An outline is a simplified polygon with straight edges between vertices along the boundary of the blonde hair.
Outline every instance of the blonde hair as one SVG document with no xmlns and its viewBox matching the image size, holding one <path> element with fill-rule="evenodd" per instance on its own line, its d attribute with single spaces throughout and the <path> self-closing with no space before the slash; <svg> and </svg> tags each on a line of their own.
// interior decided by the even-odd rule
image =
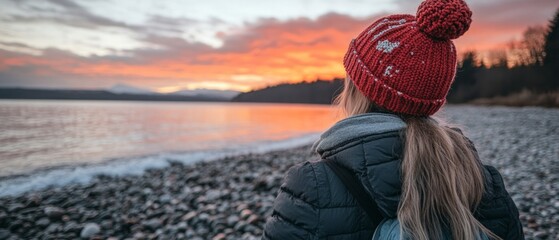
<svg viewBox="0 0 559 240">
<path fill-rule="evenodd" d="M 473 212 L 480 202 L 484 191 L 484 184 L 483 167 L 479 161 L 469 141 L 459 132 L 448 127 L 442 126 L 434 119 L 429 117 L 401 116 L 407 124 L 405 131 L 403 159 L 401 164 L 402 182 L 402 192 L 397 214 L 402 234 L 401 238 L 408 237 L 415 240 L 443 239 L 444 231 L 449 231 L 454 240 L 464 240 L 479 239 L 483 233 L 494 239 L 501 239 L 485 227 L 474 217 Z M 346 116 L 350 116 L 369 112 L 376 107 L 368 98 L 364 96 L 350 80 L 346 78 L 343 91 L 336 97 L 336 102 Z"/>
</svg>

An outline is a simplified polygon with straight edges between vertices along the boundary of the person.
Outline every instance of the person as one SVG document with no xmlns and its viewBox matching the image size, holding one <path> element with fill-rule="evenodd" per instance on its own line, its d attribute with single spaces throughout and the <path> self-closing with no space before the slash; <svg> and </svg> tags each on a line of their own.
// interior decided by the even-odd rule
<svg viewBox="0 0 559 240">
<path fill-rule="evenodd" d="M 321 135 L 313 147 L 321 159 L 302 163 L 291 168 L 284 179 L 263 232 L 262 239 L 373 239 L 452 239 L 459 240 L 482 239 L 524 239 L 517 208 L 505 188 L 502 178 L 496 169 L 482 164 L 473 144 L 456 128 L 449 127 L 432 117 L 443 105 L 456 72 L 457 54 L 452 40 L 464 34 L 470 26 L 472 13 L 463 0 L 426 0 L 420 4 L 416 15 L 399 14 L 383 17 L 373 23 L 351 41 L 343 62 L 347 76 L 342 93 L 338 96 L 337 103 L 347 116 Z M 374 204 L 379 214 L 371 217 L 357 199 L 366 196 L 355 196 L 327 163 L 333 163 L 349 171 Z M 372 224 L 375 217 L 383 219 L 379 225 Z"/>
</svg>

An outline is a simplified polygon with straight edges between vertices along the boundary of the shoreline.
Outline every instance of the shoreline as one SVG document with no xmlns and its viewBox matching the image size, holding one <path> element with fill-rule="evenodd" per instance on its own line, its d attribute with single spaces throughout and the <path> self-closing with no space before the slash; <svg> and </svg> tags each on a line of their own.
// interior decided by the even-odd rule
<svg viewBox="0 0 559 240">
<path fill-rule="evenodd" d="M 0 198 L 8 196 L 17 196 L 25 193 L 29 191 L 40 191 L 45 188 L 54 186 L 59 187 L 70 184 L 87 184 L 98 175 L 119 176 L 136 175 L 140 175 L 144 174 L 146 170 L 165 168 L 170 166 L 172 162 L 176 162 L 188 165 L 204 161 L 213 161 L 225 158 L 249 154 L 259 154 L 293 148 L 311 144 L 319 138 L 320 133 L 307 133 L 295 137 L 274 141 L 267 141 L 249 144 L 235 148 L 211 149 L 188 151 L 181 151 L 165 152 L 135 156 L 111 158 L 93 163 L 83 163 L 59 165 L 42 167 L 19 174 L 15 174 L 4 176 L 0 176 Z"/>
<path fill-rule="evenodd" d="M 72 184 L 60 187 L 53 187 L 16 196 L 0 197 L 0 239 L 40 238 L 73 239 L 81 237 L 87 239 L 172 239 L 259 239 L 266 219 L 270 214 L 276 194 L 287 170 L 295 164 L 319 158 L 311 153 L 310 144 L 299 147 L 262 153 L 253 153 L 227 157 L 211 161 L 202 161 L 191 164 L 172 162 L 167 167 L 147 170 L 144 174 L 138 175 L 117 176 L 99 175 L 88 184 Z M 551 213 L 549 222 L 542 217 L 531 213 L 535 203 L 518 193 L 511 192 L 520 212 L 527 239 L 553 239 L 559 235 L 559 231 L 552 222 L 559 220 L 559 215 Z M 506 179 L 509 173 L 503 172 L 509 191 L 516 188 L 518 183 Z M 553 207 L 559 208 L 558 200 Z"/>
<path fill-rule="evenodd" d="M 39 238 L 74 239 L 80 237 L 99 239 L 113 238 L 118 239 L 132 238 L 139 239 L 150 239 L 160 237 L 164 239 L 227 239 L 259 239 L 266 218 L 269 214 L 279 186 L 288 168 L 310 158 L 310 145 L 300 147 L 258 154 L 254 153 L 223 158 L 218 160 L 184 164 L 172 161 L 168 167 L 148 170 L 143 175 L 113 176 L 99 175 L 88 184 L 72 184 L 60 187 L 53 187 L 16 196 L 0 197 L 0 239 Z"/>
</svg>

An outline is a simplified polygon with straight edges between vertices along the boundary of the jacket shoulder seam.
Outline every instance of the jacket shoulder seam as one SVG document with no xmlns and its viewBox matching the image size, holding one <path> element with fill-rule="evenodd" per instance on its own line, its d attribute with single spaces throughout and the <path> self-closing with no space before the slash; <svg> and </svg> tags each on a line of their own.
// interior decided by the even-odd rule
<svg viewBox="0 0 559 240">
<path fill-rule="evenodd" d="M 345 141 L 341 142 L 337 144 L 333 147 L 320 153 L 320 154 L 322 158 L 326 158 L 336 153 L 353 146 L 367 142 L 380 139 L 398 136 L 401 131 L 402 130 L 393 130 L 395 131 L 390 131 L 373 135 L 355 138 Z"/>
</svg>

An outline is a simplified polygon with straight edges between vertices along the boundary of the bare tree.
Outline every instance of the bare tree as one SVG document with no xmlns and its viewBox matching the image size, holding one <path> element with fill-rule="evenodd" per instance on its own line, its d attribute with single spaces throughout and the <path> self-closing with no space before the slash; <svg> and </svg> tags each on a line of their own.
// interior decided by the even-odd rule
<svg viewBox="0 0 559 240">
<path fill-rule="evenodd" d="M 534 26 L 529 28 L 524 32 L 523 37 L 524 37 L 523 42 L 524 46 L 526 49 L 530 58 L 530 65 L 543 65 L 543 61 L 545 56 L 544 47 L 546 41 L 547 29 L 542 26 Z"/>
<path fill-rule="evenodd" d="M 510 56 L 510 65 L 517 66 L 521 65 L 526 66 L 539 65 L 543 65 L 543 61 L 545 56 L 544 48 L 547 31 L 543 26 L 533 26 L 526 29 L 523 34 L 523 39 L 519 41 L 517 40 L 513 40 L 508 43 L 509 49 L 508 51 Z"/>
<path fill-rule="evenodd" d="M 485 64 L 489 67 L 508 67 L 508 56 L 507 51 L 506 51 L 502 49 L 497 49 L 499 50 L 493 50 L 488 52 L 485 60 Z"/>
</svg>

